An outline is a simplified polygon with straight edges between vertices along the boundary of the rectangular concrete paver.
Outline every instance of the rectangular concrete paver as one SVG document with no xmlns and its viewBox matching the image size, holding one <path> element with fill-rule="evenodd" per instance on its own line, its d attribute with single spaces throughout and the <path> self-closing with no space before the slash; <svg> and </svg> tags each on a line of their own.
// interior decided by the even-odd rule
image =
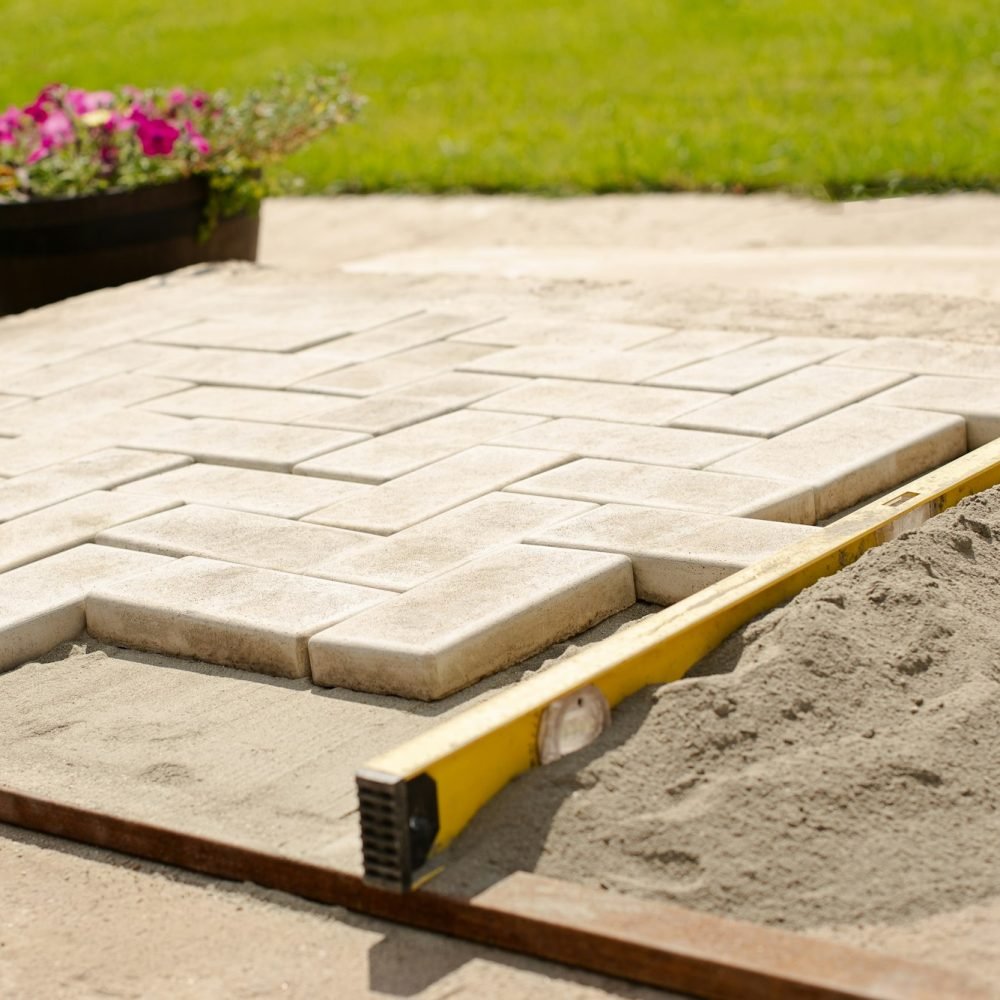
<svg viewBox="0 0 1000 1000">
<path fill-rule="evenodd" d="M 351 497 L 308 515 L 308 521 L 378 534 L 392 534 L 474 499 L 568 461 L 572 456 L 549 451 L 489 446 L 477 446 L 377 487 L 361 497 Z"/>
<path fill-rule="evenodd" d="M 810 484 L 816 491 L 817 519 L 823 519 L 871 495 L 884 491 L 962 454 L 966 448 L 966 430 L 963 418 L 951 415 L 862 404 L 857 404 L 765 441 L 713 465 L 713 470 L 751 476 L 768 476 Z"/>
<path fill-rule="evenodd" d="M 1000 347 L 977 344 L 929 341 L 910 338 L 881 337 L 865 343 L 838 357 L 835 364 L 846 366 L 892 370 L 915 374 L 1000 379 Z"/>
<path fill-rule="evenodd" d="M 814 523 L 816 519 L 813 491 L 810 486 L 776 479 L 599 459 L 582 459 L 519 481 L 506 488 L 510 491 L 604 503 L 623 503 L 808 524 Z"/>
<path fill-rule="evenodd" d="M 455 335 L 452 339 L 501 347 L 534 346 L 561 346 L 571 351 L 586 348 L 611 348 L 623 350 L 661 338 L 670 331 L 665 327 L 640 324 L 586 320 L 555 319 L 550 316 L 523 317 L 513 316 L 499 322 Z"/>
<path fill-rule="evenodd" d="M 764 383 L 731 397 L 721 397 L 720 401 L 685 414 L 672 421 L 673 426 L 768 437 L 772 437 L 852 403 L 862 400 L 907 378 L 906 374 L 863 369 L 840 368 L 830 365 L 814 365 Z"/>
<path fill-rule="evenodd" d="M 186 505 L 102 531 L 96 537 L 97 543 L 179 557 L 190 555 L 292 573 L 311 574 L 313 569 L 346 550 L 370 540 L 372 536 L 336 528 L 211 506 Z"/>
<path fill-rule="evenodd" d="M 98 533 L 111 526 L 151 515 L 177 505 L 175 501 L 103 491 L 94 491 L 0 524 L 0 573 L 93 540 Z"/>
<path fill-rule="evenodd" d="M 294 470 L 297 474 L 315 475 L 371 483 L 380 483 L 401 476 L 473 446 L 500 438 L 513 432 L 542 423 L 544 418 L 523 415 L 491 413 L 464 410 L 428 420 L 298 464 Z"/>
<path fill-rule="evenodd" d="M 84 630 L 84 599 L 89 588 L 102 580 L 148 570 L 170 561 L 160 556 L 84 544 L 10 571 L 0 574 L 0 672 L 46 653 L 60 643 L 71 639 Z"/>
<path fill-rule="evenodd" d="M 307 644 L 309 636 L 386 598 L 384 592 L 325 580 L 199 558 L 188 557 L 120 582 L 104 582 L 91 589 L 86 600 L 87 630 L 97 639 L 132 648 L 186 657 L 291 678 L 309 676 Z"/>
<path fill-rule="evenodd" d="M 754 386 L 808 365 L 815 364 L 849 349 L 855 342 L 846 339 L 811 337 L 777 337 L 739 350 L 723 354 L 698 363 L 671 370 L 648 380 L 651 384 L 701 390 L 733 393 L 743 391 Z"/>
<path fill-rule="evenodd" d="M 578 456 L 697 468 L 711 464 L 752 444 L 754 439 L 733 434 L 724 434 L 593 420 L 566 418 L 553 420 L 541 425 L 500 438 L 497 443 L 509 445 L 544 448 L 566 452 Z"/>
<path fill-rule="evenodd" d="M 919 376 L 868 400 L 873 404 L 943 412 L 960 415 L 966 420 L 969 448 L 977 448 L 1000 436 L 1000 379 L 989 380 L 954 377 Z"/>
<path fill-rule="evenodd" d="M 718 329 L 698 329 L 686 328 L 638 345 L 639 349 L 657 351 L 664 355 L 674 355 L 679 359 L 678 364 L 686 364 L 746 348 L 769 339 L 772 334 L 750 331 L 738 331 Z"/>
<path fill-rule="evenodd" d="M 626 558 L 609 554 L 533 546 L 513 545 L 450 572 L 314 636 L 309 644 L 313 680 L 319 684 L 432 700 L 442 698 L 580 631 L 635 602 L 632 568 Z"/>
<path fill-rule="evenodd" d="M 260 422 L 277 423 L 308 422 L 309 418 L 329 412 L 336 401 L 304 392 L 213 386 L 198 386 L 141 404 L 143 409 L 185 417 L 202 417 L 222 419 L 242 419 Z"/>
<path fill-rule="evenodd" d="M 290 471 L 293 466 L 310 458 L 364 440 L 366 435 L 350 432 L 293 425 L 283 425 L 240 420 L 223 420 L 207 418 L 198 418 L 184 422 L 183 426 L 163 435 L 154 435 L 139 441 L 140 446 L 150 450 L 179 452 L 187 454 L 200 461 L 282 472 Z"/>
<path fill-rule="evenodd" d="M 109 490 L 122 484 L 189 464 L 191 459 L 186 456 L 127 449 L 106 449 L 0 482 L 0 522 L 7 521 L 89 492 L 100 490 Z"/>
<path fill-rule="evenodd" d="M 279 389 L 318 375 L 337 366 L 337 362 L 323 357 L 242 350 L 212 349 L 207 348 L 197 352 L 192 358 L 155 365 L 145 370 L 147 374 L 182 380 L 192 383 L 208 385 L 226 385 L 250 388 Z"/>
<path fill-rule="evenodd" d="M 524 540 L 536 544 L 613 552 L 629 556 L 634 569 L 637 595 L 640 599 L 662 604 L 674 603 L 784 547 L 816 533 L 822 529 L 809 526 L 741 517 L 729 517 L 646 507 L 609 504 L 531 534 Z"/>
<path fill-rule="evenodd" d="M 406 590 L 498 547 L 521 541 L 525 535 L 592 509 L 594 504 L 508 493 L 491 493 L 390 536 L 357 545 L 340 555 L 316 562 L 312 572 L 320 576 L 392 590 Z"/>
<path fill-rule="evenodd" d="M 120 487 L 120 491 L 161 497 L 181 501 L 286 518 L 299 518 L 348 496 L 357 497 L 374 488 L 364 484 L 204 463 L 196 463 L 172 471 L 140 480 Z"/>
<path fill-rule="evenodd" d="M 553 417 L 573 417 L 661 426 L 688 412 L 727 398 L 723 394 L 609 383 L 596 383 L 571 380 L 539 378 L 474 403 L 473 409 L 531 414 Z"/>
<path fill-rule="evenodd" d="M 505 349 L 485 356 L 464 366 L 465 370 L 501 374 L 535 377 L 550 377 L 605 382 L 638 383 L 650 378 L 672 366 L 673 361 L 660 358 L 656 352 L 633 350 L 624 351 L 604 350 L 595 348 L 575 351 L 562 346 L 530 346 Z"/>
<path fill-rule="evenodd" d="M 387 433 L 452 412 L 460 407 L 450 401 L 406 394 L 405 389 L 397 393 L 383 393 L 364 399 L 317 396 L 312 397 L 327 404 L 323 412 L 297 421 L 304 425 L 330 427 L 375 435 Z M 336 398 L 335 406 L 329 405 Z"/>
</svg>

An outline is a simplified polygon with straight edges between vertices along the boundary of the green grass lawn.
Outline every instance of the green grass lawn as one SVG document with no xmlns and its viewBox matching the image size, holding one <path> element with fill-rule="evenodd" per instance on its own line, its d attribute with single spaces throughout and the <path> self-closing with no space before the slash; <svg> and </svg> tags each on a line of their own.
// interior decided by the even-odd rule
<svg viewBox="0 0 1000 1000">
<path fill-rule="evenodd" d="M 351 65 L 356 87 L 371 98 L 363 122 L 293 158 L 289 165 L 311 191 L 454 190 L 566 192 L 659 189 L 746 189 L 789 187 L 838 197 L 880 192 L 1000 186 L 1000 2 L 986 0 L 443 0 L 175 0 L 168 4 L 151 0 L 4 0 L 0 5 L 0 106 L 23 101 L 52 79 L 93 88 L 127 83 L 243 88 L 279 70 L 339 60 Z"/>
</svg>

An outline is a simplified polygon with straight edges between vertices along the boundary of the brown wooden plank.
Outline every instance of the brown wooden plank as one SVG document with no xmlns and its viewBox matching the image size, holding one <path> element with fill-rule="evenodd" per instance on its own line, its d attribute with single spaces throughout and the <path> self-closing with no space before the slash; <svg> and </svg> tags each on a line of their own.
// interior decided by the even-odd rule
<svg viewBox="0 0 1000 1000">
<path fill-rule="evenodd" d="M 597 972 L 715 1000 L 947 1000 L 951 997 L 972 1000 L 990 995 L 976 982 L 947 970 L 905 962 L 780 931 L 523 873 L 508 878 L 468 901 L 423 890 L 403 895 L 366 885 L 359 877 L 313 864 L 0 788 L 0 822 L 217 877 L 244 881 L 376 917 Z"/>
</svg>

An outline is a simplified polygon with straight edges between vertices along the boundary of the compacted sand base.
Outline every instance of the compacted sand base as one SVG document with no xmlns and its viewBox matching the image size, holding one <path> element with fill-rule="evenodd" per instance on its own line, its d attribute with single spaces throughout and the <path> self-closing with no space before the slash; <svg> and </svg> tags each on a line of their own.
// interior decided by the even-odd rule
<svg viewBox="0 0 1000 1000">
<path fill-rule="evenodd" d="M 452 889 L 477 889 L 517 867 L 748 920 L 807 930 L 920 958 L 969 962 L 972 970 L 1000 983 L 1000 661 L 1000 488 L 969 499 L 804 592 L 789 604 L 750 624 L 695 669 L 700 676 L 639 694 L 616 710 L 614 726 L 595 747 L 521 778 L 483 812 L 459 842 L 441 883 Z"/>
</svg>

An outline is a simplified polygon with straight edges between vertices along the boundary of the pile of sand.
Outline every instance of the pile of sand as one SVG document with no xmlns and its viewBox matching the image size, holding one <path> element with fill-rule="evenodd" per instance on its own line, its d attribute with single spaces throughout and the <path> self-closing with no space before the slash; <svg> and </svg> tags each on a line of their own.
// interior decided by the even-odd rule
<svg viewBox="0 0 1000 1000">
<path fill-rule="evenodd" d="M 704 675 L 641 693 L 616 710 L 614 724 L 597 745 L 523 777 L 483 811 L 451 852 L 440 888 L 475 891 L 511 870 L 525 869 L 717 913 L 797 929 L 865 924 L 902 925 L 989 900 L 1000 889 L 1000 488 L 968 500 L 799 595 L 793 602 L 755 621 L 699 666 Z"/>
</svg>

